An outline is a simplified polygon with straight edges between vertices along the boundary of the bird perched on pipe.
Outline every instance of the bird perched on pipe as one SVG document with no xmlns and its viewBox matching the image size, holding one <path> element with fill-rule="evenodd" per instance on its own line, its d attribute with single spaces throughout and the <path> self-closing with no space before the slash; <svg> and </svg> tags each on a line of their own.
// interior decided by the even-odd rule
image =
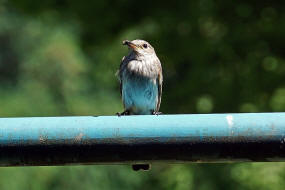
<svg viewBox="0 0 285 190">
<path fill-rule="evenodd" d="M 120 91 L 124 107 L 125 110 L 121 113 L 118 113 L 119 116 L 124 115 L 149 115 L 153 114 L 157 115 L 160 114 L 159 110 L 161 101 L 163 77 L 162 72 L 162 67 L 160 61 L 155 52 L 154 48 L 146 41 L 137 39 L 132 41 L 126 40 L 123 41 L 123 45 L 127 45 L 129 48 L 129 54 L 123 58 L 121 62 L 120 67 L 117 73 L 120 83 Z M 150 168 L 149 164 L 137 164 L 132 166 L 134 170 L 141 170 L 139 169 L 147 170 Z"/>
</svg>

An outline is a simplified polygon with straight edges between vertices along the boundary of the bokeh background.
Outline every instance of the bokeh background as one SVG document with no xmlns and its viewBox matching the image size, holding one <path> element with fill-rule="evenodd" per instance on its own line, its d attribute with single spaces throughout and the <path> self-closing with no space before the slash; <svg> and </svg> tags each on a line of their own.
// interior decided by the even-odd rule
<svg viewBox="0 0 285 190">
<path fill-rule="evenodd" d="M 0 117 L 38 116 L 93 115 L 111 115 L 122 110 L 118 84 L 115 74 L 121 59 L 127 52 L 127 48 L 121 45 L 123 39 L 145 39 L 154 46 L 163 66 L 164 72 L 164 84 L 161 111 L 165 113 L 211 113 L 234 112 L 266 112 L 285 111 L 285 1 L 207 0 L 179 1 L 142 1 L 122 0 L 118 1 L 104 0 L 85 1 L 71 0 L 0 0 Z M 37 190 L 60 189 L 98 189 L 102 190 L 117 189 L 138 189 L 201 190 L 235 189 L 252 190 L 285 189 L 285 163 L 278 163 L 194 164 L 174 165 L 156 164 L 150 172 L 133 172 L 129 166 L 89 166 L 0 168 L 0 189 L 16 190 L 21 189 Z"/>
</svg>

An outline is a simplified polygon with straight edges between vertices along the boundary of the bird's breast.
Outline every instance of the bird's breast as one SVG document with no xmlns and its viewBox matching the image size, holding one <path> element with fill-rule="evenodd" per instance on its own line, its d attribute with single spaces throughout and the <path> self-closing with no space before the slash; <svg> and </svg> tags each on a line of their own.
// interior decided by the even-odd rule
<svg viewBox="0 0 285 190">
<path fill-rule="evenodd" d="M 130 76 L 124 78 L 122 86 L 123 86 L 122 91 L 122 96 L 125 108 L 130 110 L 135 114 L 149 114 L 156 109 L 156 107 L 158 99 L 158 85 L 155 79 L 151 79 L 146 77 L 130 75 Z"/>
<path fill-rule="evenodd" d="M 126 70 L 126 72 L 137 75 L 142 76 L 149 78 L 155 78 L 158 76 L 159 72 L 160 71 L 158 66 L 156 63 L 156 61 L 160 62 L 159 61 L 156 56 L 155 57 L 143 58 L 144 59 L 130 61 L 127 65 Z"/>
</svg>

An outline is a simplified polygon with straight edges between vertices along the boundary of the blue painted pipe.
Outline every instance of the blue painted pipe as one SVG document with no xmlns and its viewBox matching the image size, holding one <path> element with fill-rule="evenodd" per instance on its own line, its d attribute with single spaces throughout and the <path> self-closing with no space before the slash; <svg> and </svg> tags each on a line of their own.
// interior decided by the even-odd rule
<svg viewBox="0 0 285 190">
<path fill-rule="evenodd" d="M 203 114 L 181 115 L 156 115 L 133 116 L 113 116 L 49 117 L 11 118 L 0 118 L 0 166 L 48 165 L 81 164 L 126 163 L 134 163 L 164 161 L 171 162 L 213 162 L 236 161 L 283 161 L 285 157 L 285 113 L 245 113 L 243 114 Z"/>
</svg>

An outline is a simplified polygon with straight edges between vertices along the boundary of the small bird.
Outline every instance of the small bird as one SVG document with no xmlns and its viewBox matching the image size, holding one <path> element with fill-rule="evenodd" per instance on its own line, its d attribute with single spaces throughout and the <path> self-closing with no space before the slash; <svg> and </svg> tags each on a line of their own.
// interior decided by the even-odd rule
<svg viewBox="0 0 285 190">
<path fill-rule="evenodd" d="M 136 39 L 132 41 L 126 40 L 123 41 L 123 45 L 127 45 L 130 50 L 129 54 L 123 58 L 121 62 L 120 67 L 117 73 L 120 83 L 120 91 L 123 103 L 125 110 L 121 113 L 116 113 L 119 115 L 149 115 L 153 114 L 157 115 L 162 113 L 159 110 L 161 101 L 163 77 L 162 72 L 162 67 L 160 61 L 155 52 L 154 48 L 147 42 L 143 40 Z M 147 164 L 137 164 L 132 166 L 134 170 L 148 170 L 150 166 Z"/>
<path fill-rule="evenodd" d="M 120 67 L 117 73 L 119 78 L 120 84 L 120 90 L 125 110 L 119 115 L 143 115 L 160 114 L 159 110 L 161 101 L 162 89 L 162 84 L 163 80 L 162 69 L 160 61 L 156 55 L 154 48 L 147 42 L 143 40 L 135 40 L 131 41 L 125 40 L 124 39 L 123 44 L 128 46 L 130 50 L 129 54 L 123 58 L 121 62 Z"/>
</svg>

